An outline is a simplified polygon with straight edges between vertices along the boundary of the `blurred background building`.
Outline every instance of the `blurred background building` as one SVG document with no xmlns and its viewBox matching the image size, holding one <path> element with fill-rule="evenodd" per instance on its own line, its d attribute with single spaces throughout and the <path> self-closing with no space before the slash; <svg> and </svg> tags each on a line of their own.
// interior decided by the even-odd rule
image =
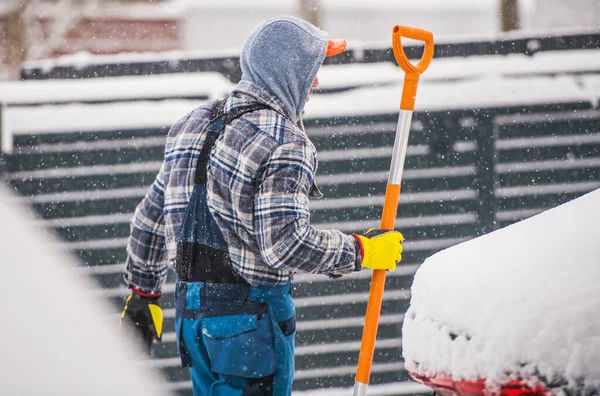
<svg viewBox="0 0 600 396">
<path fill-rule="evenodd" d="M 386 0 L 221 0 L 217 2 L 206 0 L 4 0 L 0 3 L 0 79 L 18 79 L 20 66 L 23 62 L 55 57 L 66 54 L 112 54 L 128 52 L 159 52 L 180 50 L 223 51 L 229 54 L 237 53 L 249 31 L 259 22 L 270 17 L 283 14 L 299 15 L 325 29 L 333 36 L 345 38 L 355 47 L 372 42 L 380 42 L 389 45 L 390 28 L 397 24 L 415 26 L 432 31 L 438 40 L 455 37 L 488 38 L 506 30 L 533 30 L 563 28 L 600 28 L 600 0 L 572 0 L 568 2 L 557 0 L 424 0 L 417 2 Z"/>
</svg>

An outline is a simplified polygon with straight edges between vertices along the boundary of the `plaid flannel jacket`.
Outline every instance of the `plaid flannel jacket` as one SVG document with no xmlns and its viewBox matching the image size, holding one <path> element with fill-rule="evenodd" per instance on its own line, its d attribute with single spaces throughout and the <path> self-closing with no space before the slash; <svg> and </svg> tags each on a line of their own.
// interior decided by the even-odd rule
<svg viewBox="0 0 600 396">
<path fill-rule="evenodd" d="M 243 80 L 226 100 L 226 110 L 258 101 L 268 104 L 274 110 L 261 110 L 246 114 L 229 125 L 218 138 L 209 160 L 207 190 L 209 209 L 224 235 L 234 269 L 252 285 L 275 285 L 291 281 L 295 271 L 332 275 L 346 274 L 360 268 L 360 254 L 353 236 L 334 230 L 317 230 L 309 224 L 309 196 L 315 196 L 314 175 L 317 167 L 316 150 L 302 129 L 285 117 L 282 104 L 275 96 L 255 85 Z M 193 111 L 175 123 L 170 130 L 166 142 L 164 163 L 145 197 L 138 206 L 131 222 L 131 233 L 127 247 L 128 257 L 123 277 L 127 283 L 146 292 L 159 292 L 165 280 L 168 266 L 175 264 L 177 239 L 184 214 L 193 190 L 196 163 L 205 138 L 211 103 Z"/>
</svg>

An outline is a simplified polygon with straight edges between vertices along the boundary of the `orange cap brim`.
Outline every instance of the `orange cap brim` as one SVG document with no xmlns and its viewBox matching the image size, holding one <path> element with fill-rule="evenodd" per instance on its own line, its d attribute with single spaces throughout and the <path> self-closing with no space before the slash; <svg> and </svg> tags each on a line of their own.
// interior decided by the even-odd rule
<svg viewBox="0 0 600 396">
<path fill-rule="evenodd" d="M 344 40 L 338 39 L 336 40 L 330 40 L 328 41 L 327 50 L 325 56 L 328 57 L 335 56 L 343 52 L 346 48 L 346 41 Z"/>
</svg>

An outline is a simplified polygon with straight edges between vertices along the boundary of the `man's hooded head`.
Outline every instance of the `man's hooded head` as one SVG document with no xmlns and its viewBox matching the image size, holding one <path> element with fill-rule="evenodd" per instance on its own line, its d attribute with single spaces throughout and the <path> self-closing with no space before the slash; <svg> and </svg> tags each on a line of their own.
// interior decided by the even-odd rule
<svg viewBox="0 0 600 396">
<path fill-rule="evenodd" d="M 242 72 L 242 79 L 254 83 L 271 92 L 279 98 L 283 104 L 288 115 L 297 122 L 304 108 L 312 84 L 325 57 L 340 54 L 345 48 L 345 43 L 341 40 L 328 40 L 327 33 L 309 23 L 298 18 L 286 16 L 268 20 L 257 26 L 247 39 L 243 48 L 240 61 Z"/>
</svg>

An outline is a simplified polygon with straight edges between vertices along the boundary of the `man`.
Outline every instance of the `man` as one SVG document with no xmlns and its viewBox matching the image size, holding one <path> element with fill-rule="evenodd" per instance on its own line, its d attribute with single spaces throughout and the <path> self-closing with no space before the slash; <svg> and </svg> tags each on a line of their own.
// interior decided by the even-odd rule
<svg viewBox="0 0 600 396">
<path fill-rule="evenodd" d="M 392 270 L 400 260 L 402 236 L 397 232 L 371 231 L 364 236 L 348 235 L 336 230 L 316 230 L 309 222 L 309 198 L 322 195 L 314 183 L 317 162 L 315 149 L 302 128 L 301 116 L 312 89 L 318 84 L 317 73 L 325 57 L 337 55 L 346 48 L 343 40 L 327 40 L 327 34 L 310 24 L 294 17 L 280 17 L 263 22 L 248 37 L 241 54 L 242 80 L 226 99 L 194 110 L 173 125 L 167 138 L 164 163 L 153 185 L 135 212 L 128 248 L 128 260 L 124 276 L 132 291 L 122 316 L 137 325 L 149 348 L 152 338 L 160 338 L 162 322 L 157 301 L 169 262 L 177 273 L 176 298 L 176 335 L 182 363 L 189 366 L 195 395 L 290 395 L 294 366 L 295 309 L 290 293 L 292 276 L 298 271 L 337 277 L 365 267 Z"/>
</svg>

